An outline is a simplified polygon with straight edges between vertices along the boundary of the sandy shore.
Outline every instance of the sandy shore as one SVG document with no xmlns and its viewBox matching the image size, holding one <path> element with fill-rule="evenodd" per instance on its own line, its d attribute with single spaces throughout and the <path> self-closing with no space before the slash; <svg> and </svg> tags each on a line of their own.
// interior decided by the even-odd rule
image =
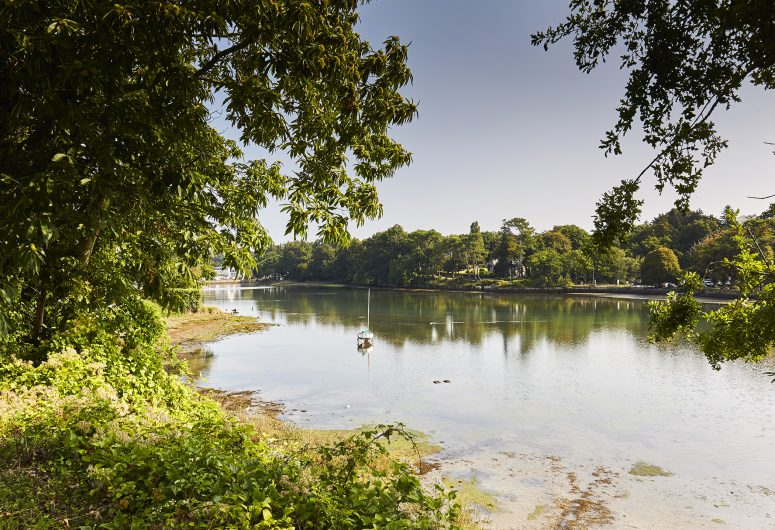
<svg viewBox="0 0 775 530">
<path fill-rule="evenodd" d="M 474 483 L 497 500 L 496 509 L 480 508 L 481 527 L 488 529 L 559 529 L 606 528 L 639 529 L 711 529 L 728 528 L 756 530 L 775 527 L 775 490 L 763 485 L 721 479 L 717 477 L 643 476 L 630 474 L 630 465 L 608 465 L 596 462 L 573 463 L 556 456 L 514 452 L 482 453 L 451 458 L 439 455 L 440 468 L 428 475 L 430 480 L 440 480 L 444 475 Z"/>
</svg>

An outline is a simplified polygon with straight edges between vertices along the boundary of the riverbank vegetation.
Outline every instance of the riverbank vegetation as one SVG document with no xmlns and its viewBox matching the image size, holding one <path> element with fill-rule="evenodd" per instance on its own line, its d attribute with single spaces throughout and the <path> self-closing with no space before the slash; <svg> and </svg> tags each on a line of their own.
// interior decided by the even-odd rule
<svg viewBox="0 0 775 530">
<path fill-rule="evenodd" d="M 189 351 L 205 343 L 215 341 L 226 336 L 241 333 L 248 333 L 266 329 L 270 324 L 258 322 L 255 317 L 229 314 L 224 312 L 218 308 L 204 305 L 195 312 L 172 314 L 165 317 L 165 325 L 171 343 L 177 346 L 184 351 Z"/>
<path fill-rule="evenodd" d="M 289 442 L 224 412 L 212 399 L 202 396 L 164 369 L 177 363 L 166 339 L 159 307 L 147 302 L 138 305 L 134 315 L 81 326 L 58 338 L 59 351 L 52 352 L 39 364 L 6 357 L 0 365 L 0 500 L 6 528 L 80 527 L 85 528 L 216 528 L 359 528 L 377 526 L 396 528 L 434 528 L 452 526 L 460 511 L 450 495 L 439 489 L 429 494 L 407 464 L 390 457 L 381 441 L 402 432 L 394 427 L 375 428 L 312 446 Z M 137 320 L 147 323 L 141 331 L 131 324 Z"/>
<path fill-rule="evenodd" d="M 336 247 L 321 241 L 310 242 L 296 241 L 274 246 L 261 257 L 252 277 L 276 280 L 282 279 L 409 287 L 490 287 L 509 286 L 532 287 L 564 287 L 572 285 L 611 284 L 638 284 L 658 286 L 677 283 L 683 272 L 694 271 L 704 280 L 704 287 L 730 287 L 737 282 L 737 270 L 731 263 L 741 250 L 736 239 L 738 221 L 734 217 L 706 215 L 700 211 L 684 212 L 674 209 L 648 222 L 637 226 L 630 237 L 615 246 L 602 248 L 595 245 L 592 235 L 576 225 L 561 225 L 539 233 L 524 219 L 505 219 L 499 231 L 481 231 L 477 222 L 472 224 L 469 233 L 445 236 L 434 230 L 407 232 L 398 225 L 361 241 L 355 240 L 346 248 Z M 765 258 L 772 259 L 775 230 L 775 209 L 771 208 L 761 214 L 741 219 L 742 228 L 754 235 Z"/>
</svg>

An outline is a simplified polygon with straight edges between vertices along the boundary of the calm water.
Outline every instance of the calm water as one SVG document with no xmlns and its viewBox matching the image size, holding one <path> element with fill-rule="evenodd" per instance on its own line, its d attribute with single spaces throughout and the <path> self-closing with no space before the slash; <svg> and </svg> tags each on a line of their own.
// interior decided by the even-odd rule
<svg viewBox="0 0 775 530">
<path fill-rule="evenodd" d="M 284 402 L 290 419 L 308 427 L 347 428 L 367 423 L 400 421 L 430 434 L 455 456 L 483 449 L 510 451 L 521 450 L 610 465 L 645 460 L 686 476 L 716 476 L 774 485 L 775 473 L 775 388 L 762 373 L 773 365 L 728 364 L 716 373 L 700 353 L 683 346 L 657 346 L 647 343 L 647 309 L 645 301 L 574 297 L 371 291 L 371 330 L 376 334 L 374 351 L 363 355 L 356 350 L 356 335 L 366 319 L 366 291 L 302 287 L 217 288 L 204 291 L 205 302 L 280 325 L 262 333 L 232 337 L 210 345 L 214 354 L 202 368 L 203 384 L 229 390 L 258 389 L 264 399 Z M 452 383 L 433 384 L 448 378 Z"/>
</svg>

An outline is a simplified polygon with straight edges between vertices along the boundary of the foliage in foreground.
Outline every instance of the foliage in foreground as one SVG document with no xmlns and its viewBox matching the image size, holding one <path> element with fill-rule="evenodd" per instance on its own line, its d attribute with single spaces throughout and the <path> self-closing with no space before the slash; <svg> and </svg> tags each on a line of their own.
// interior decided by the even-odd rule
<svg viewBox="0 0 775 530">
<path fill-rule="evenodd" d="M 108 307 L 138 294 L 177 311 L 189 307 L 188 291 L 206 271 L 212 254 L 221 253 L 229 266 L 246 271 L 254 267 L 254 253 L 269 246 L 269 237 L 257 216 L 271 198 L 284 201 L 289 233 L 303 235 L 314 221 L 320 237 L 330 242 L 346 242 L 349 222 L 359 224 L 382 213 L 375 184 L 410 162 L 412 156 L 390 136 L 390 128 L 412 121 L 417 107 L 399 92 L 412 78 L 406 63 L 408 48 L 395 36 L 374 47 L 355 31 L 361 2 L 350 0 L 300 2 L 295 0 L 150 2 L 121 3 L 24 0 L 0 4 L 0 204 L 0 332 L 10 331 L 35 348 L 94 307 Z M 225 123 L 233 127 L 241 141 L 271 153 L 282 151 L 293 163 L 293 170 L 282 171 L 278 162 L 247 159 L 234 141 L 221 133 Z"/>
<path fill-rule="evenodd" d="M 775 267 L 770 257 L 763 252 L 758 240 L 737 221 L 734 214 L 729 212 L 728 222 L 736 228 L 735 240 L 739 248 L 739 254 L 733 260 L 725 259 L 721 265 L 735 269 L 741 296 L 732 302 L 712 311 L 703 311 L 702 304 L 695 299 L 695 293 L 702 289 L 702 280 L 698 274 L 690 272 L 683 276 L 678 293 L 670 293 L 666 301 L 650 302 L 652 335 L 656 340 L 670 340 L 680 334 L 697 343 L 715 369 L 719 369 L 722 362 L 740 359 L 751 362 L 760 361 L 770 354 L 775 346 Z M 702 318 L 710 324 L 705 330 L 698 327 Z"/>
<path fill-rule="evenodd" d="M 163 368 L 169 349 L 160 339 L 161 326 L 136 343 L 118 339 L 110 321 L 104 327 L 84 323 L 79 332 L 60 338 L 60 348 L 37 366 L 10 356 L 0 358 L 0 506 L 5 528 L 225 528 L 448 528 L 459 512 L 451 493 L 427 493 L 406 464 L 385 459 L 385 448 L 375 441 L 396 433 L 395 428 L 368 431 L 329 447 L 313 449 L 266 441 L 257 431 L 227 415 L 213 400 L 201 396 Z M 142 310 L 158 323 L 158 309 L 147 303 Z"/>
</svg>

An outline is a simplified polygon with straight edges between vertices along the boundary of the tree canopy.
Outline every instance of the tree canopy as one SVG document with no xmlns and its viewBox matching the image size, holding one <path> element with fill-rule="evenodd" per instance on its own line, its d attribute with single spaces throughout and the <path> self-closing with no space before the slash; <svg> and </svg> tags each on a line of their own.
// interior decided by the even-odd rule
<svg viewBox="0 0 775 530">
<path fill-rule="evenodd" d="M 641 201 L 635 199 L 642 177 L 653 170 L 658 191 L 670 185 L 679 195 L 676 206 L 685 209 L 702 176 L 703 169 L 714 163 L 718 154 L 727 144 L 711 119 L 718 109 L 727 109 L 740 100 L 739 91 L 745 82 L 769 90 L 775 88 L 775 5 L 769 0 L 656 1 L 574 0 L 570 5 L 571 12 L 564 22 L 532 35 L 532 43 L 546 48 L 566 37 L 573 40 L 576 64 L 580 70 L 589 73 L 612 56 L 618 59 L 621 68 L 630 74 L 617 110 L 619 118 L 600 145 L 606 154 L 622 154 L 621 139 L 639 122 L 643 129 L 643 140 L 657 152 L 647 166 L 605 195 L 598 205 L 596 223 L 598 237 L 608 242 L 631 229 L 640 211 Z"/>
<path fill-rule="evenodd" d="M 223 254 L 225 265 L 247 271 L 255 265 L 253 256 L 271 243 L 256 214 L 271 197 L 285 202 L 289 233 L 304 235 L 310 222 L 318 224 L 318 236 L 327 241 L 346 241 L 348 222 L 359 223 L 382 212 L 374 184 L 410 162 L 412 156 L 389 136 L 388 127 L 411 121 L 417 108 L 398 91 L 412 79 L 406 64 L 407 47 L 394 37 L 375 49 L 353 29 L 358 20 L 357 0 L 298 2 L 288 0 L 125 4 L 59 2 L 10 2 L 0 7 L 0 200 L 0 296 L 4 328 L 36 343 L 70 324 L 84 311 L 119 310 L 126 299 L 139 295 L 155 299 L 167 307 L 181 307 L 214 253 Z M 221 133 L 215 119 L 219 116 L 238 131 L 241 141 L 271 152 L 282 149 L 295 161 L 291 172 L 267 160 L 246 160 L 237 144 Z"/>
<path fill-rule="evenodd" d="M 645 284 L 658 285 L 667 282 L 675 282 L 678 278 L 681 272 L 677 257 L 671 249 L 664 247 L 659 247 L 646 255 L 641 265 L 641 279 Z"/>
</svg>

